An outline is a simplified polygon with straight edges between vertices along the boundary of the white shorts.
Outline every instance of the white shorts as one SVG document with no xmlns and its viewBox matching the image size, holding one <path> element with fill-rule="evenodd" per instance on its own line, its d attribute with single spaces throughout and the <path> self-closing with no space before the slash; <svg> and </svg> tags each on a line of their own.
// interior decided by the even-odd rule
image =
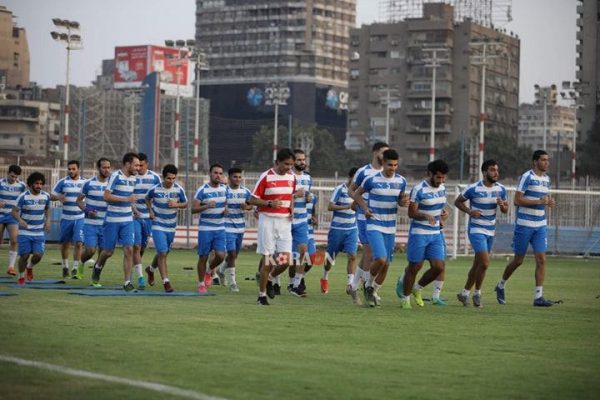
<svg viewBox="0 0 600 400">
<path fill-rule="evenodd" d="M 292 249 L 291 218 L 285 217 L 275 217 L 266 215 L 259 213 L 258 225 L 257 248 L 257 253 L 264 255 L 273 255 L 276 253 L 291 253 Z"/>
</svg>

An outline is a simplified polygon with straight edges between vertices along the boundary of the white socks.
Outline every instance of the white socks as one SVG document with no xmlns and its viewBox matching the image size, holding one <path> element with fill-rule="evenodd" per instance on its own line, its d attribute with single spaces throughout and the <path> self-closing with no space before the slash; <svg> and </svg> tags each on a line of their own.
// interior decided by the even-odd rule
<svg viewBox="0 0 600 400">
<path fill-rule="evenodd" d="M 352 282 L 354 278 L 354 274 L 347 274 L 347 285 L 352 285 Z"/>
<path fill-rule="evenodd" d="M 18 255 L 18 252 L 16 251 L 9 251 L 9 267 L 15 267 L 16 260 Z"/>
<path fill-rule="evenodd" d="M 226 270 L 228 271 L 229 277 L 229 284 L 231 285 L 236 284 L 236 269 L 234 268 L 227 268 Z M 274 279 L 278 281 L 279 276 Z"/>
<path fill-rule="evenodd" d="M 69 260 L 67 259 L 62 259 L 62 268 L 64 269 L 66 269 L 64 268 L 69 269 Z"/>
<path fill-rule="evenodd" d="M 356 271 L 353 278 L 352 283 L 351 281 L 352 290 L 357 290 L 359 283 L 365 272 L 361 268 L 357 266 Z"/>
<path fill-rule="evenodd" d="M 432 297 L 434 299 L 438 299 L 440 298 L 440 294 L 444 283 L 444 281 L 440 281 L 436 280 L 432 282 L 434 283 L 433 284 Z"/>
<path fill-rule="evenodd" d="M 140 263 L 141 264 L 137 264 L 134 266 L 137 276 L 139 277 L 143 277 L 143 275 L 142 264 Z"/>
<path fill-rule="evenodd" d="M 534 299 L 537 299 L 543 297 L 543 287 L 541 286 L 536 286 L 535 289 L 535 295 Z"/>
<path fill-rule="evenodd" d="M 499 289 L 503 289 L 505 288 L 506 280 L 503 279 L 502 278 L 498 284 Z"/>
</svg>

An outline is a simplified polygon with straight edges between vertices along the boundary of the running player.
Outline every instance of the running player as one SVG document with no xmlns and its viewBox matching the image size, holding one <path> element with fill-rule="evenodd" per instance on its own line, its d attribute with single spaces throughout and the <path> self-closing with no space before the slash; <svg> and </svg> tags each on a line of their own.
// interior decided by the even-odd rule
<svg viewBox="0 0 600 400">
<path fill-rule="evenodd" d="M 399 155 L 395 150 L 389 149 L 383 152 L 383 170 L 366 178 L 355 193 L 356 202 L 363 210 L 366 218 L 368 242 L 372 252 L 372 259 L 368 271 L 365 271 L 365 299 L 370 308 L 380 305 L 375 293 L 382 285 L 386 277 L 390 262 L 392 261 L 395 245 L 397 213 L 398 206 L 405 207 L 409 204 L 408 198 L 405 193 L 406 187 L 406 179 L 397 173 Z M 368 193 L 368 203 L 363 200 L 362 193 Z"/>
<path fill-rule="evenodd" d="M 9 259 L 8 268 L 6 272 L 9 275 L 16 276 L 16 271 L 15 267 L 17 256 L 18 222 L 12 217 L 12 209 L 16 202 L 17 197 L 28 189 L 26 184 L 20 181 L 19 177 L 22 171 L 20 166 L 16 165 L 10 165 L 8 169 L 8 174 L 6 178 L 0 179 L 0 245 L 2 244 L 4 236 L 4 230 L 8 230 L 9 242 Z"/>
<path fill-rule="evenodd" d="M 134 235 L 133 212 L 132 207 L 136 200 L 134 193 L 136 177 L 139 167 L 138 153 L 126 153 L 122 160 L 122 168 L 111 175 L 104 193 L 104 199 L 107 203 L 107 209 L 105 221 L 103 228 L 103 246 L 102 251 L 94 267 L 92 275 L 92 282 L 93 286 L 99 286 L 101 272 L 107 259 L 113 255 L 118 240 L 123 247 L 123 261 L 124 283 L 123 287 L 125 291 L 133 291 L 134 287 L 131 282 L 131 275 L 133 264 L 133 253 Z"/>
<path fill-rule="evenodd" d="M 52 201 L 59 201 L 63 203 L 62 213 L 60 221 L 60 237 L 62 261 L 63 277 L 69 277 L 69 252 L 71 243 L 75 243 L 73 255 L 73 264 L 71 272 L 72 278 L 79 279 L 78 273 L 83 247 L 83 235 L 84 213 L 79 207 L 77 203 L 77 199 L 86 180 L 80 176 L 80 163 L 76 160 L 72 160 L 67 162 L 68 175 L 58 181 L 52 190 L 51 195 Z"/>
<path fill-rule="evenodd" d="M 554 305 L 552 301 L 546 300 L 543 296 L 543 286 L 545 275 L 547 240 L 547 231 L 546 208 L 555 206 L 557 202 L 549 195 L 550 179 L 546 172 L 549 168 L 549 154 L 543 150 L 537 150 L 532 154 L 533 168 L 521 175 L 515 196 L 514 202 L 517 207 L 515 228 L 513 242 L 514 257 L 506 267 L 500 281 L 495 288 L 498 304 L 506 304 L 505 293 L 505 283 L 523 262 L 530 243 L 534 252 L 536 264 L 535 273 L 535 291 L 533 305 L 537 307 L 548 307 Z"/>
<path fill-rule="evenodd" d="M 103 225 L 106 214 L 107 204 L 104 198 L 104 192 L 106 189 L 111 172 L 111 161 L 103 157 L 98 160 L 96 164 L 98 174 L 94 177 L 84 183 L 81 193 L 77 199 L 78 206 L 85 212 L 84 229 L 84 250 L 78 270 L 77 275 L 79 279 L 83 279 L 83 270 L 85 262 L 91 259 L 98 250 L 102 248 L 103 232 Z"/>
<path fill-rule="evenodd" d="M 223 261 L 226 249 L 225 218 L 227 203 L 227 186 L 222 183 L 223 177 L 223 167 L 219 164 L 212 164 L 209 170 L 210 176 L 210 180 L 198 189 L 194 197 L 192 205 L 192 213 L 200 213 L 199 219 L 198 238 L 198 254 L 199 258 L 197 263 L 198 281 L 197 289 L 199 293 L 206 293 L 208 288 L 212 285 L 212 274 L 214 269 Z M 215 252 L 207 271 L 207 263 L 211 251 Z"/>
<path fill-rule="evenodd" d="M 352 292 L 351 286 L 354 274 L 358 241 L 358 234 L 356 224 L 356 214 L 352 207 L 353 200 L 348 193 L 348 188 L 358 168 L 354 167 L 349 170 L 347 182 L 343 183 L 336 187 L 330 199 L 328 206 L 328 211 L 332 211 L 333 214 L 328 234 L 327 255 L 325 258 L 324 271 L 324 275 L 320 282 L 322 293 L 328 293 L 329 289 L 328 275 L 332 265 L 331 260 L 334 260 L 339 252 L 345 252 L 348 258 L 347 265 L 347 272 L 348 276 L 346 292 L 350 294 L 354 293 L 354 301 L 360 304 L 360 299 L 356 295 L 356 291 Z"/>
<path fill-rule="evenodd" d="M 27 179 L 27 185 L 29 189 L 20 195 L 17 199 L 12 211 L 12 217 L 19 223 L 18 244 L 18 251 L 19 259 L 18 266 L 19 270 L 18 275 L 18 284 L 22 286 L 25 285 L 25 271 L 27 271 L 27 281 L 33 280 L 33 267 L 40 262 L 43 256 L 45 248 L 45 232 L 50 232 L 50 220 L 49 215 L 50 199 L 50 195 L 41 190 L 45 183 L 45 179 L 44 175 L 38 172 L 33 172 Z"/>
<path fill-rule="evenodd" d="M 468 237 L 475 254 L 474 260 L 465 285 L 461 292 L 457 294 L 457 298 L 464 306 L 468 306 L 471 287 L 475 286 L 475 291 L 472 299 L 474 307 L 481 307 L 481 287 L 488 267 L 490 263 L 490 255 L 494 239 L 496 219 L 496 211 L 498 207 L 505 215 L 508 211 L 508 204 L 506 190 L 504 186 L 498 183 L 499 175 L 498 163 L 494 160 L 485 160 L 481 167 L 483 179 L 470 185 L 456 198 L 454 205 L 463 212 L 469 215 Z M 469 200 L 469 208 L 465 205 Z"/>
<path fill-rule="evenodd" d="M 417 305 L 424 306 L 421 292 L 424 286 L 432 282 L 434 287 L 432 299 L 432 305 L 447 305 L 440 297 L 441 290 L 443 285 L 443 276 L 445 268 L 445 247 L 444 238 L 441 232 L 441 223 L 444 217 L 443 210 L 447 200 L 445 187 L 444 183 L 448 173 L 448 165 L 442 160 L 436 160 L 429 163 L 427 167 L 428 178 L 415 186 L 411 191 L 408 215 L 411 219 L 407 249 L 407 258 L 409 263 L 404 272 L 404 277 L 398 280 L 396 292 L 401 298 L 401 307 L 407 309 L 411 309 L 410 296 L 412 290 Z M 430 260 L 430 269 L 425 272 L 419 281 L 415 283 L 417 273 L 422 268 L 424 260 Z"/>
<path fill-rule="evenodd" d="M 177 217 L 177 210 L 187 208 L 187 198 L 184 190 L 180 185 L 175 182 L 178 170 L 175 165 L 169 164 L 164 166 L 162 172 L 163 182 L 150 189 L 146 195 L 145 200 L 150 219 L 153 221 L 152 226 L 152 235 L 157 255 L 157 266 L 162 279 L 165 292 L 169 293 L 174 291 L 168 277 L 167 262 L 167 256 L 169 252 L 175 236 Z M 148 274 L 148 283 L 152 286 L 154 283 L 154 271 L 147 267 L 146 271 Z"/>
<path fill-rule="evenodd" d="M 152 231 L 152 221 L 150 218 L 149 210 L 146 205 L 145 201 L 145 197 L 149 189 L 161 183 L 161 178 L 157 173 L 148 169 L 148 160 L 147 155 L 143 153 L 139 153 L 140 167 L 136 179 L 134 193 L 136 197 L 136 202 L 134 208 L 134 226 L 135 240 L 133 248 L 133 259 L 134 269 L 137 276 L 138 288 L 143 290 L 145 287 L 145 282 L 143 272 L 142 258 Z"/>
</svg>

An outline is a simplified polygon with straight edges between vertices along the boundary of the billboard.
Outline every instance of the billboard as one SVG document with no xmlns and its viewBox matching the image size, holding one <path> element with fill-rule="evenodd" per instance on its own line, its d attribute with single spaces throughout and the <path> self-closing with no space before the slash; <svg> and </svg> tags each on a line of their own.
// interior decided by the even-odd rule
<svg viewBox="0 0 600 400">
<path fill-rule="evenodd" d="M 174 92 L 178 83 L 180 86 L 179 90 L 182 95 L 186 95 L 189 90 L 189 79 L 191 75 L 192 67 L 188 57 L 187 51 L 175 48 L 147 45 L 141 45 L 137 46 L 129 46 L 115 47 L 115 56 L 114 87 L 118 89 L 127 88 L 137 88 L 142 86 L 142 83 L 146 76 L 153 72 L 159 72 L 161 84 L 161 88 L 169 92 Z"/>
</svg>

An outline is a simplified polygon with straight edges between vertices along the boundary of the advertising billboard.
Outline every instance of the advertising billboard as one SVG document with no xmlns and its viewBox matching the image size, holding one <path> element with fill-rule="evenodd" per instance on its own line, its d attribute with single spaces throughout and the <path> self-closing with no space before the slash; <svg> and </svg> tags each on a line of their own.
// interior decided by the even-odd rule
<svg viewBox="0 0 600 400">
<path fill-rule="evenodd" d="M 139 87 L 144 78 L 148 75 L 148 52 L 149 46 L 128 46 L 124 47 L 115 47 L 115 54 L 114 86 L 116 88 Z"/>
</svg>

